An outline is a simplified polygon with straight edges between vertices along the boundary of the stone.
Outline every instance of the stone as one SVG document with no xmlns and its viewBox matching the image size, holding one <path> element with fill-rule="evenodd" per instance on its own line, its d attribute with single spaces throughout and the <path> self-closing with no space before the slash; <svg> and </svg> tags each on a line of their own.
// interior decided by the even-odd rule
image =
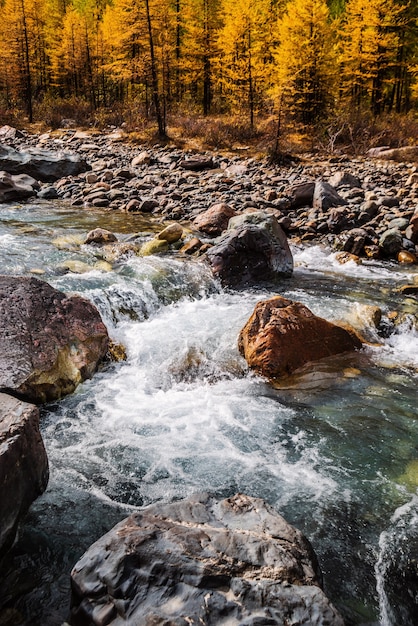
<svg viewBox="0 0 418 626">
<path fill-rule="evenodd" d="M 182 168 L 191 171 L 202 171 L 206 169 L 212 169 L 216 166 L 212 158 L 207 158 L 203 157 L 203 158 L 196 157 L 194 158 L 189 158 L 180 160 L 179 165 Z"/>
<path fill-rule="evenodd" d="M 139 251 L 140 256 L 148 256 L 159 253 L 164 252 L 168 250 L 168 243 L 166 240 L 158 239 L 154 238 L 154 239 L 144 243 L 141 247 Z"/>
<path fill-rule="evenodd" d="M 136 210 L 138 210 L 141 212 L 150 213 L 159 206 L 159 205 L 158 201 L 151 199 L 146 199 L 141 202 L 139 206 Z"/>
<path fill-rule="evenodd" d="M 317 181 L 315 185 L 312 203 L 313 208 L 323 211 L 326 211 L 331 208 L 346 205 L 346 200 L 341 197 L 332 185 L 324 181 Z"/>
<path fill-rule="evenodd" d="M 221 234 L 228 226 L 230 218 L 236 215 L 235 211 L 230 205 L 223 203 L 217 203 L 199 215 L 197 217 L 194 221 L 194 227 L 207 234 L 215 237 Z"/>
<path fill-rule="evenodd" d="M 233 227 L 236 223 L 236 228 L 228 229 L 215 245 L 208 250 L 206 257 L 215 276 L 219 278 L 224 285 L 235 288 L 240 288 L 255 284 L 276 282 L 285 277 L 289 277 L 293 271 L 293 259 L 286 236 L 273 215 L 269 215 L 262 212 L 256 212 L 238 217 L 242 221 L 231 222 Z"/>
<path fill-rule="evenodd" d="M 379 247 L 383 255 L 387 257 L 392 257 L 396 256 L 402 247 L 402 235 L 398 229 L 393 228 L 387 230 L 383 232 L 379 239 Z"/>
<path fill-rule="evenodd" d="M 290 202 L 290 209 L 295 209 L 307 206 L 312 206 L 315 184 L 314 182 L 304 182 L 292 186 L 284 191 L 289 198 Z"/>
<path fill-rule="evenodd" d="M 99 245 L 111 243 L 117 241 L 116 235 L 110 231 L 100 228 L 96 228 L 88 233 L 84 242 L 86 244 L 95 244 Z"/>
<path fill-rule="evenodd" d="M 174 243 L 180 240 L 183 235 L 183 227 L 177 223 L 173 223 L 166 227 L 159 233 L 156 236 L 157 239 L 164 240 L 170 243 Z"/>
<path fill-rule="evenodd" d="M 398 262 L 405 265 L 409 265 L 418 263 L 418 259 L 415 253 L 409 251 L 403 250 L 402 250 L 398 252 L 397 258 Z"/>
<path fill-rule="evenodd" d="M 38 197 L 42 199 L 46 199 L 50 200 L 51 199 L 55 199 L 59 198 L 59 195 L 57 191 L 54 187 L 50 186 L 46 187 L 45 187 L 38 192 Z"/>
<path fill-rule="evenodd" d="M 36 195 L 35 187 L 37 183 L 34 179 L 29 176 L 22 175 L 12 175 L 4 171 L 0 171 L 0 202 L 7 202 L 23 200 Z M 28 182 L 29 178 L 34 183 L 32 184 Z"/>
<path fill-rule="evenodd" d="M 54 152 L 42 149 L 28 148 L 23 152 L 18 151 L 10 147 L 0 144 L 0 168 L 11 174 L 27 174 L 38 180 L 45 182 L 51 182 L 67 176 L 74 176 L 91 169 L 87 162 L 77 155 L 61 152 Z"/>
<path fill-rule="evenodd" d="M 78 296 L 69 296 L 55 289 L 45 282 L 34 277 L 0 276 L 0 389 L 17 395 L 31 402 L 40 403 L 57 399 L 73 391 L 81 381 L 91 377 L 106 354 L 108 342 L 108 333 L 96 308 L 88 301 Z"/>
<path fill-rule="evenodd" d="M 0 129 L 0 140 L 9 139 L 16 139 L 23 138 L 24 136 L 23 132 L 9 125 L 3 125 Z"/>
<path fill-rule="evenodd" d="M 201 248 L 203 244 L 202 244 L 201 240 L 196 237 L 193 237 L 182 246 L 179 251 L 181 253 L 191 255 L 197 253 Z"/>
<path fill-rule="evenodd" d="M 356 335 L 315 315 L 302 303 L 289 300 L 280 296 L 275 297 L 258 303 L 248 321 L 239 334 L 238 347 L 250 367 L 260 374 L 270 379 L 276 379 L 291 374 L 305 365 L 327 357 L 359 349 L 362 344 Z"/>
<path fill-rule="evenodd" d="M 346 251 L 342 251 L 342 252 L 337 253 L 335 259 L 341 264 L 345 264 L 351 261 L 357 264 L 361 264 L 361 259 L 356 255 L 352 253 Z"/>
<path fill-rule="evenodd" d="M 72 592 L 70 626 L 110 626 L 125 623 L 139 626 L 154 625 L 177 626 L 191 624 L 217 626 L 221 624 L 264 625 L 302 624 L 313 626 L 328 624 L 343 626 L 343 620 L 321 590 L 321 575 L 315 554 L 307 539 L 261 499 L 239 494 L 220 501 L 206 494 L 200 494 L 183 501 L 149 506 L 133 514 L 92 545 L 75 566 L 71 574 Z"/>
<path fill-rule="evenodd" d="M 384 147 L 375 148 L 368 151 L 368 156 L 375 158 L 386 160 L 393 160 L 399 162 L 418 162 L 418 146 L 408 146 L 397 148 L 390 148 L 386 146 Z"/>
<path fill-rule="evenodd" d="M 361 182 L 359 178 L 348 172 L 344 171 L 336 171 L 331 177 L 328 181 L 329 184 L 336 189 L 343 186 L 353 188 L 361 188 Z"/>
<path fill-rule="evenodd" d="M 0 559 L 13 542 L 20 518 L 26 513 L 30 505 L 46 488 L 49 476 L 47 456 L 39 429 L 39 412 L 38 407 L 0 392 Z"/>
<path fill-rule="evenodd" d="M 142 151 L 142 152 L 133 158 L 131 162 L 131 167 L 135 168 L 136 167 L 149 164 L 152 162 L 152 158 L 148 151 Z"/>
</svg>

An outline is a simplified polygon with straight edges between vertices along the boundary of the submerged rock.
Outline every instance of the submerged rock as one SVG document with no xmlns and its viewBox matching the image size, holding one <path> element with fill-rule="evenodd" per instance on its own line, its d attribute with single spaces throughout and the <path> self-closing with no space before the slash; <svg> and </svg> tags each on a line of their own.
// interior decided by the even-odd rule
<svg viewBox="0 0 418 626">
<path fill-rule="evenodd" d="M 315 554 L 307 539 L 262 500 L 239 494 L 221 501 L 203 494 L 177 503 L 150 506 L 130 516 L 91 546 L 72 571 L 72 595 L 70 624 L 100 626 L 125 623 L 140 626 L 163 624 L 174 626 L 193 624 L 216 626 L 223 624 L 294 624 L 343 626 L 343 620 L 321 590 L 321 575 Z"/>
<path fill-rule="evenodd" d="M 274 379 L 291 374 L 308 363 L 345 352 L 352 351 L 361 347 L 362 343 L 354 334 L 313 314 L 306 306 L 299 302 L 294 302 L 280 296 L 276 296 L 271 299 L 259 302 L 256 306 L 249 320 L 239 334 L 238 345 L 240 351 L 251 368 L 267 378 Z"/>
<path fill-rule="evenodd" d="M 26 512 L 32 502 L 45 490 L 48 480 L 48 462 L 43 442 L 39 430 L 39 412 L 37 407 L 0 392 L 0 557 L 13 542 L 19 520 Z"/>
<path fill-rule="evenodd" d="M 96 308 L 88 301 L 78 296 L 69 296 L 55 289 L 45 282 L 35 278 L 0 276 L 0 390 L 8 391 L 36 403 L 57 399 L 73 391 L 79 383 L 92 375 L 105 355 L 108 347 L 108 333 Z"/>
</svg>

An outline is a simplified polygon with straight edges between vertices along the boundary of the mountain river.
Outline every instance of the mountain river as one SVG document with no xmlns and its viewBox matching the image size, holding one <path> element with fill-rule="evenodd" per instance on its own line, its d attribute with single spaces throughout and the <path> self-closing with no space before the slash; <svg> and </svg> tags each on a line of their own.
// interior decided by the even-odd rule
<svg viewBox="0 0 418 626">
<path fill-rule="evenodd" d="M 142 216 L 79 210 L 57 203 L 0 205 L 0 272 L 15 275 L 37 275 L 60 290 L 82 294 L 98 307 L 113 339 L 127 347 L 127 360 L 107 365 L 69 397 L 42 408 L 41 429 L 51 466 L 48 490 L 31 507 L 14 546 L 1 565 L 0 580 L 0 625 L 60 626 L 68 616 L 71 568 L 89 545 L 137 507 L 179 499 L 201 490 L 224 497 L 240 492 L 263 498 L 309 538 L 318 556 L 324 576 L 325 591 L 350 625 L 412 626 L 418 622 L 417 560 L 418 554 L 418 421 L 417 417 L 418 333 L 411 316 L 417 313 L 417 297 L 401 295 L 396 288 L 417 278 L 418 268 L 379 262 L 337 264 L 334 254 L 318 246 L 292 247 L 296 267 L 292 277 L 274 288 L 235 292 L 222 289 L 202 261 L 171 255 L 130 258 L 115 264 L 112 271 L 105 271 L 90 247 L 77 245 L 90 229 L 100 226 L 113 231 L 122 240 L 133 233 L 143 233 L 144 240 L 163 226 Z M 385 314 L 399 310 L 405 322 L 354 357 L 345 356 L 312 368 L 312 373 L 289 380 L 277 389 L 249 371 L 237 348 L 237 336 L 258 301 L 275 293 L 303 302 L 315 313 L 330 320 L 344 319 L 365 304 L 379 305 Z M 73 261 L 82 262 L 83 274 L 67 271 Z"/>
</svg>

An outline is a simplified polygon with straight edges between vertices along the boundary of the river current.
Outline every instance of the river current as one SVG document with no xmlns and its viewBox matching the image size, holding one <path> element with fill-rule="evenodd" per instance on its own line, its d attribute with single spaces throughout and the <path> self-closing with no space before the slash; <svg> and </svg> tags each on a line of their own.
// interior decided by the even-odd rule
<svg viewBox="0 0 418 626">
<path fill-rule="evenodd" d="M 90 229 L 100 226 L 114 231 L 121 240 L 140 231 L 145 238 L 162 227 L 160 223 L 135 216 L 72 209 L 59 204 L 0 205 L 0 260 L 2 274 L 37 275 L 62 291 L 82 294 L 98 307 L 113 339 L 127 347 L 127 360 L 107 365 L 69 397 L 42 408 L 41 429 L 51 466 L 48 490 L 32 505 L 15 545 L 3 563 L 0 575 L 0 625 L 61 626 L 68 615 L 70 570 L 89 545 L 135 508 L 159 501 L 169 502 L 203 490 L 224 497 L 240 492 L 263 498 L 310 539 L 323 570 L 325 591 L 350 625 L 411 626 L 418 621 L 417 578 L 418 532 L 418 421 L 417 417 L 418 333 L 411 320 L 418 307 L 416 298 L 400 294 L 396 288 L 417 278 L 417 268 L 374 262 L 338 264 L 333 253 L 318 246 L 294 247 L 295 275 L 274 288 L 235 292 L 222 289 L 202 262 L 171 255 L 129 258 L 106 271 L 90 247 L 78 245 Z M 237 348 L 237 336 L 258 301 L 277 293 L 304 303 L 315 313 L 332 321 L 345 318 L 364 304 L 379 305 L 385 314 L 396 309 L 404 316 L 404 324 L 356 356 L 313 367 L 311 373 L 275 388 L 249 371 Z M 83 273 L 73 273 L 75 260 Z"/>
</svg>

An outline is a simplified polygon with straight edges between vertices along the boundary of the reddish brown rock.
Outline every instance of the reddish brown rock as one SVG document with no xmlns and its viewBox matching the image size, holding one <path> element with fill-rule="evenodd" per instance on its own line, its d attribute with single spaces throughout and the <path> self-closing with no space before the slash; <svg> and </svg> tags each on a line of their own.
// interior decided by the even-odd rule
<svg viewBox="0 0 418 626">
<path fill-rule="evenodd" d="M 48 462 L 43 442 L 39 430 L 39 412 L 37 407 L 0 392 L 0 556 L 10 547 L 15 536 L 17 525 L 21 516 L 27 511 L 31 503 L 45 490 L 48 480 Z"/>
<path fill-rule="evenodd" d="M 279 378 L 292 373 L 306 364 L 327 357 L 361 348 L 361 342 L 355 335 L 340 327 L 314 315 L 306 306 L 299 302 L 295 302 L 279 296 L 257 303 L 252 315 L 240 333 L 238 343 L 239 349 L 251 368 L 270 379 Z"/>
<path fill-rule="evenodd" d="M 199 230 L 211 236 L 218 236 L 228 227 L 228 223 L 230 218 L 236 215 L 234 209 L 227 204 L 223 203 L 219 203 L 212 206 L 206 211 L 198 216 L 194 221 L 194 226 Z"/>
<path fill-rule="evenodd" d="M 0 276 L 0 389 L 22 397 L 35 403 L 53 400 L 73 391 L 79 383 L 92 375 L 107 352 L 108 342 L 108 333 L 96 308 L 88 301 L 78 296 L 69 296 L 55 289 L 45 282 L 35 278 L 4 276 Z"/>
</svg>

